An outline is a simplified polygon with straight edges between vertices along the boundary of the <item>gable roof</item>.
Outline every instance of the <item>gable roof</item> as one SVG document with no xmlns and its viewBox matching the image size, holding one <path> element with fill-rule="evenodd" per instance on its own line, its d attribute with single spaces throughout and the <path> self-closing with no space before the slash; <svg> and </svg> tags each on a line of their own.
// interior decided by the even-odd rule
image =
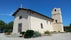
<svg viewBox="0 0 71 40">
<path fill-rule="evenodd" d="M 45 17 L 50 19 L 53 20 L 53 19 L 40 13 L 32 10 L 31 9 L 19 8 L 18 9 L 15 13 L 14 11 L 14 14 L 11 16 L 15 16 L 17 13 L 18 12 L 20 11 L 18 10 L 25 10 L 33 12 Z"/>
</svg>

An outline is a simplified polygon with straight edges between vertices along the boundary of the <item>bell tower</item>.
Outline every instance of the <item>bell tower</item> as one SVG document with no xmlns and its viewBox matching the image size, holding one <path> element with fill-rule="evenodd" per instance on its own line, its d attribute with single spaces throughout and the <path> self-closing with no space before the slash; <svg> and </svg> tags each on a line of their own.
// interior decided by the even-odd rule
<svg viewBox="0 0 71 40">
<path fill-rule="evenodd" d="M 63 27 L 62 19 L 61 10 L 60 8 L 54 8 L 52 11 L 52 18 L 54 19 L 53 24 L 54 31 L 59 32 L 64 32 Z"/>
</svg>

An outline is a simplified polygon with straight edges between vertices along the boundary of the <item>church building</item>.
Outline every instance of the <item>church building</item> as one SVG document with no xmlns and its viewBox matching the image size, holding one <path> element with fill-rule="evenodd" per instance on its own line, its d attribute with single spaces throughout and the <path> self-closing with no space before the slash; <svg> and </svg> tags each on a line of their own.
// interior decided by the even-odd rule
<svg viewBox="0 0 71 40">
<path fill-rule="evenodd" d="M 48 31 L 52 32 L 56 31 L 57 32 L 64 32 L 63 28 L 62 19 L 61 12 L 60 8 L 54 8 L 52 11 L 52 18 L 51 18 L 40 13 L 32 10 L 30 9 L 23 8 L 19 8 L 15 11 L 17 12 L 14 12 L 13 17 L 14 15 L 14 22 L 13 29 L 13 33 L 18 33 L 28 30 L 32 30 L 37 31 L 41 33 L 43 33 L 48 30 Z"/>
</svg>

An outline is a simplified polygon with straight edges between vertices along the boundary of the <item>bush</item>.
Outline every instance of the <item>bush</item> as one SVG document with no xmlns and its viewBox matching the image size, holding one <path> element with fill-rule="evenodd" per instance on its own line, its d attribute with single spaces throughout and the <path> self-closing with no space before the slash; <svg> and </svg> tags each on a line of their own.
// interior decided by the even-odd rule
<svg viewBox="0 0 71 40">
<path fill-rule="evenodd" d="M 65 32 L 70 32 L 70 30 L 65 30 Z"/>
<path fill-rule="evenodd" d="M 6 29 L 2 31 L 5 33 L 10 31 Z"/>
<path fill-rule="evenodd" d="M 8 30 L 6 29 L 2 31 L 6 34 L 4 35 L 10 35 L 12 33 Z"/>
<path fill-rule="evenodd" d="M 26 33 L 24 32 L 20 32 L 20 34 L 24 35 Z"/>
<path fill-rule="evenodd" d="M 45 31 L 44 34 L 46 34 L 50 35 L 50 32 L 49 31 Z"/>
<path fill-rule="evenodd" d="M 40 34 L 39 32 L 35 31 L 33 37 L 37 37 L 41 36 L 41 32 Z"/>
<path fill-rule="evenodd" d="M 21 36 L 19 37 L 24 37 L 25 32 L 21 32 L 19 33 L 23 35 Z"/>
<path fill-rule="evenodd" d="M 58 32 L 60 32 L 59 30 Z"/>
<path fill-rule="evenodd" d="M 34 31 L 32 30 L 27 30 L 24 35 L 24 38 L 30 38 L 34 35 Z"/>
<path fill-rule="evenodd" d="M 55 31 L 50 32 L 53 34 L 58 33 Z"/>
</svg>

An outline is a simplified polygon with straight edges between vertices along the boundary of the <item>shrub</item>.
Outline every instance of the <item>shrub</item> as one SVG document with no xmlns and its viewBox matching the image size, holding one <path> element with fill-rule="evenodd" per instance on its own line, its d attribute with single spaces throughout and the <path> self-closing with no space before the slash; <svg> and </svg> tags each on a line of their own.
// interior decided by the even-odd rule
<svg viewBox="0 0 71 40">
<path fill-rule="evenodd" d="M 25 33 L 24 38 L 31 38 L 33 36 L 34 32 L 33 30 L 27 30 Z"/>
<path fill-rule="evenodd" d="M 45 31 L 44 34 L 46 34 L 50 35 L 50 32 L 49 31 Z"/>
<path fill-rule="evenodd" d="M 52 31 L 55 32 L 57 31 Z"/>
<path fill-rule="evenodd" d="M 10 35 L 12 33 L 8 30 L 6 29 L 2 31 L 6 34 L 4 35 Z"/>
<path fill-rule="evenodd" d="M 10 31 L 6 29 L 2 31 L 5 33 Z"/>
<path fill-rule="evenodd" d="M 41 32 L 40 34 L 39 32 L 35 31 L 33 37 L 37 37 L 41 36 Z"/>
<path fill-rule="evenodd" d="M 24 35 L 26 33 L 24 32 L 20 32 L 20 34 Z"/>
<path fill-rule="evenodd" d="M 65 32 L 70 32 L 70 30 L 65 30 Z"/>
<path fill-rule="evenodd" d="M 50 32 L 53 34 L 58 33 L 56 31 L 52 31 L 54 32 Z"/>
<path fill-rule="evenodd" d="M 60 32 L 59 30 L 58 32 Z"/>
<path fill-rule="evenodd" d="M 21 36 L 19 37 L 24 37 L 25 32 L 21 32 L 19 33 L 23 35 Z"/>
</svg>

